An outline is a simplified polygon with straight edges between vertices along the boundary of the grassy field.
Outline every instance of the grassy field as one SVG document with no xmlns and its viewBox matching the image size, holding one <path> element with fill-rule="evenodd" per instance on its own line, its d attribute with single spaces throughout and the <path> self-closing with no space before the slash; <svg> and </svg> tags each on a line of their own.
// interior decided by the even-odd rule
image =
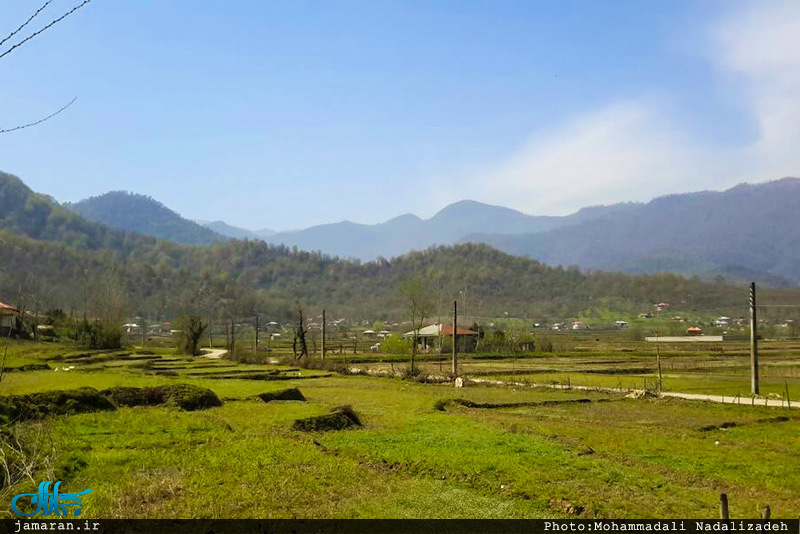
<svg viewBox="0 0 800 534">
<path fill-rule="evenodd" d="M 224 401 L 221 407 L 187 413 L 174 407 L 138 407 L 57 417 L 17 424 L 14 430 L 32 441 L 53 440 L 48 459 L 33 476 L 3 491 L 2 509 L 8 510 L 11 495 L 31 492 L 48 471 L 70 491 L 94 489 L 84 500 L 84 517 L 398 518 L 677 517 L 716 517 L 719 492 L 728 492 L 733 517 L 753 517 L 768 503 L 775 517 L 797 517 L 800 501 L 800 431 L 800 412 L 662 399 L 633 399 L 614 394 L 502 386 L 461 388 L 389 378 L 344 375 L 289 366 L 241 364 L 224 360 L 186 359 L 164 349 L 142 354 L 132 350 L 92 354 L 59 344 L 14 343 L 8 365 L 48 364 L 49 369 L 8 372 L 0 383 L 0 394 L 11 395 L 84 387 L 149 386 L 184 383 L 210 388 Z M 555 381 L 640 385 L 642 376 L 652 376 L 652 358 L 648 351 L 557 354 L 515 359 L 464 359 L 463 371 L 472 376 L 506 380 Z M 738 388 L 748 380 L 718 354 L 665 353 L 665 381 L 669 388 Z M 294 420 L 322 414 L 343 403 L 353 406 L 364 424 L 362 428 L 325 432 L 292 431 Z M 797 364 L 791 346 L 774 349 L 775 381 L 784 380 L 797 392 Z M 262 401 L 254 395 L 297 386 L 308 401 Z M 357 365 L 381 368 L 401 365 L 379 362 L 379 355 Z M 422 367 L 434 373 L 440 364 L 429 357 Z M 451 403 L 457 398 L 474 403 Z"/>
</svg>

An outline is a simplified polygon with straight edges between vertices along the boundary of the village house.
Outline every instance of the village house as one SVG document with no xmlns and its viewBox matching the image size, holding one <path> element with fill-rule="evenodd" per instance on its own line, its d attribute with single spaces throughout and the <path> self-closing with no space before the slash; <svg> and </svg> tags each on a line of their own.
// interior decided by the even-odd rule
<svg viewBox="0 0 800 534">
<path fill-rule="evenodd" d="M 434 324 L 422 328 L 417 332 L 417 337 L 423 350 L 428 351 L 437 349 L 442 351 L 442 340 L 453 337 L 453 324 Z M 479 335 L 478 333 L 471 330 L 459 327 L 457 331 L 458 352 L 475 352 Z M 404 338 L 414 338 L 414 331 L 404 333 Z"/>
<path fill-rule="evenodd" d="M 7 335 L 10 328 L 12 328 L 14 323 L 14 318 L 19 314 L 19 310 L 15 307 L 0 301 L 0 334 Z"/>
</svg>

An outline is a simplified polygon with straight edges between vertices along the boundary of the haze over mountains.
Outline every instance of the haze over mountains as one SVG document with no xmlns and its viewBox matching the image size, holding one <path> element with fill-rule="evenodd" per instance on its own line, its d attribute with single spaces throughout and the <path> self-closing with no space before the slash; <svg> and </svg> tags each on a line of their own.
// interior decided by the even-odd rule
<svg viewBox="0 0 800 534">
<path fill-rule="evenodd" d="M 149 197 L 113 192 L 68 206 L 89 219 L 129 231 L 163 238 L 186 244 L 206 244 L 228 239 L 257 239 L 330 255 L 367 261 L 382 257 L 389 258 L 432 246 L 471 242 L 488 244 L 510 254 L 529 257 L 552 265 L 574 265 L 582 268 L 640 273 L 668 271 L 707 277 L 722 275 L 729 278 L 783 285 L 800 283 L 800 178 L 785 179 L 754 185 L 743 184 L 723 192 L 705 192 L 670 195 L 644 203 L 625 203 L 585 208 L 568 216 L 531 216 L 512 209 L 466 200 L 449 205 L 427 220 L 408 213 L 373 226 L 346 221 L 285 232 L 253 231 L 228 225 L 222 221 L 197 223 L 186 220 Z"/>
</svg>

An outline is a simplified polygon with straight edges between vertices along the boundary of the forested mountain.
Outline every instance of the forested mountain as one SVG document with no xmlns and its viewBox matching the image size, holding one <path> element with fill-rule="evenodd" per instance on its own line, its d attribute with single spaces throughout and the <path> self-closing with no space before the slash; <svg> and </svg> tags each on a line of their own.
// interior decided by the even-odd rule
<svg viewBox="0 0 800 534">
<path fill-rule="evenodd" d="M 232 306 L 239 315 L 259 310 L 277 317 L 288 316 L 294 302 L 363 317 L 401 317 L 404 310 L 399 288 L 413 275 L 422 275 L 439 310 L 446 309 L 465 287 L 468 294 L 467 314 L 486 316 L 570 316 L 588 308 L 599 306 L 632 311 L 665 299 L 684 309 L 705 309 L 722 306 L 745 306 L 745 288 L 721 283 L 712 284 L 668 274 L 637 277 L 623 274 L 603 273 L 584 274 L 576 269 L 553 268 L 525 258 L 513 257 L 483 245 L 439 247 L 386 260 L 363 263 L 275 246 L 259 241 L 228 241 L 202 247 L 181 245 L 118 231 L 85 220 L 59 206 L 47 196 L 35 194 L 16 178 L 0 174 L 0 273 L 0 300 L 11 301 L 32 294 L 40 306 L 78 309 L 104 295 L 104 281 L 112 280 L 124 290 L 131 314 L 168 315 L 199 308 L 209 314 L 230 313 Z M 796 293 L 776 293 L 795 297 Z"/>
<path fill-rule="evenodd" d="M 462 242 L 483 242 L 511 254 L 530 257 L 551 265 L 575 265 L 582 268 L 621 271 L 633 273 L 668 271 L 704 275 L 720 274 L 735 279 L 753 279 L 774 284 L 785 283 L 800 284 L 800 178 L 784 179 L 756 185 L 743 184 L 722 192 L 705 192 L 665 196 L 626 211 L 606 214 L 589 222 L 553 230 L 516 236 L 476 234 L 465 237 Z"/>
<path fill-rule="evenodd" d="M 34 192 L 15 176 L 0 171 L 0 229 L 39 240 L 54 241 L 81 249 L 129 251 L 137 247 L 149 248 L 156 243 L 156 239 L 123 232 L 88 220 L 56 203 L 51 197 Z"/>
<path fill-rule="evenodd" d="M 453 244 L 465 236 L 477 232 L 504 234 L 520 234 L 544 231 L 590 220 L 608 213 L 624 212 L 634 208 L 634 204 L 621 204 L 588 208 L 571 215 L 561 217 L 531 216 L 512 209 L 466 200 L 449 205 L 429 219 L 425 220 L 411 214 L 402 215 L 383 223 L 372 225 L 360 224 L 347 221 L 331 224 L 321 225 L 298 231 L 276 233 L 264 238 L 271 243 L 295 246 L 301 249 L 319 251 L 329 255 L 370 260 L 380 257 L 391 257 L 407 253 L 412 250 L 422 250 L 434 245 Z"/>
<path fill-rule="evenodd" d="M 225 236 L 182 217 L 159 202 L 147 196 L 121 191 L 114 191 L 102 195 L 88 198 L 76 203 L 64 205 L 69 209 L 92 221 L 97 222 L 122 230 L 169 240 L 178 243 L 196 245 L 215 243 L 225 240 Z"/>
</svg>

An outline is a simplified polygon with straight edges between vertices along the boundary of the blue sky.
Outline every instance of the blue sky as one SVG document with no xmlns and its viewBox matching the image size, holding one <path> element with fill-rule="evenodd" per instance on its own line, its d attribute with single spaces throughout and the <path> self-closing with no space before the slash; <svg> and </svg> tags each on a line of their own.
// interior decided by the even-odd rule
<svg viewBox="0 0 800 534">
<path fill-rule="evenodd" d="M 513 207 L 532 214 L 564 214 L 586 205 L 651 198 L 666 193 L 719 188 L 800 174 L 800 6 L 797 2 L 506 2 L 269 1 L 189 2 L 94 0 L 89 6 L 0 61 L 0 129 L 50 114 L 76 95 L 77 103 L 61 115 L 38 127 L 0 136 L 0 168 L 64 202 L 119 189 L 149 194 L 189 218 L 218 219 L 244 227 L 286 229 L 345 219 L 372 224 L 409 211 L 427 217 L 448 203 L 466 198 Z M 36 9 L 31 2 L 13 1 L 1 7 L 0 32 L 4 36 Z M 55 0 L 41 16 L 40 25 L 78 2 Z"/>
</svg>

